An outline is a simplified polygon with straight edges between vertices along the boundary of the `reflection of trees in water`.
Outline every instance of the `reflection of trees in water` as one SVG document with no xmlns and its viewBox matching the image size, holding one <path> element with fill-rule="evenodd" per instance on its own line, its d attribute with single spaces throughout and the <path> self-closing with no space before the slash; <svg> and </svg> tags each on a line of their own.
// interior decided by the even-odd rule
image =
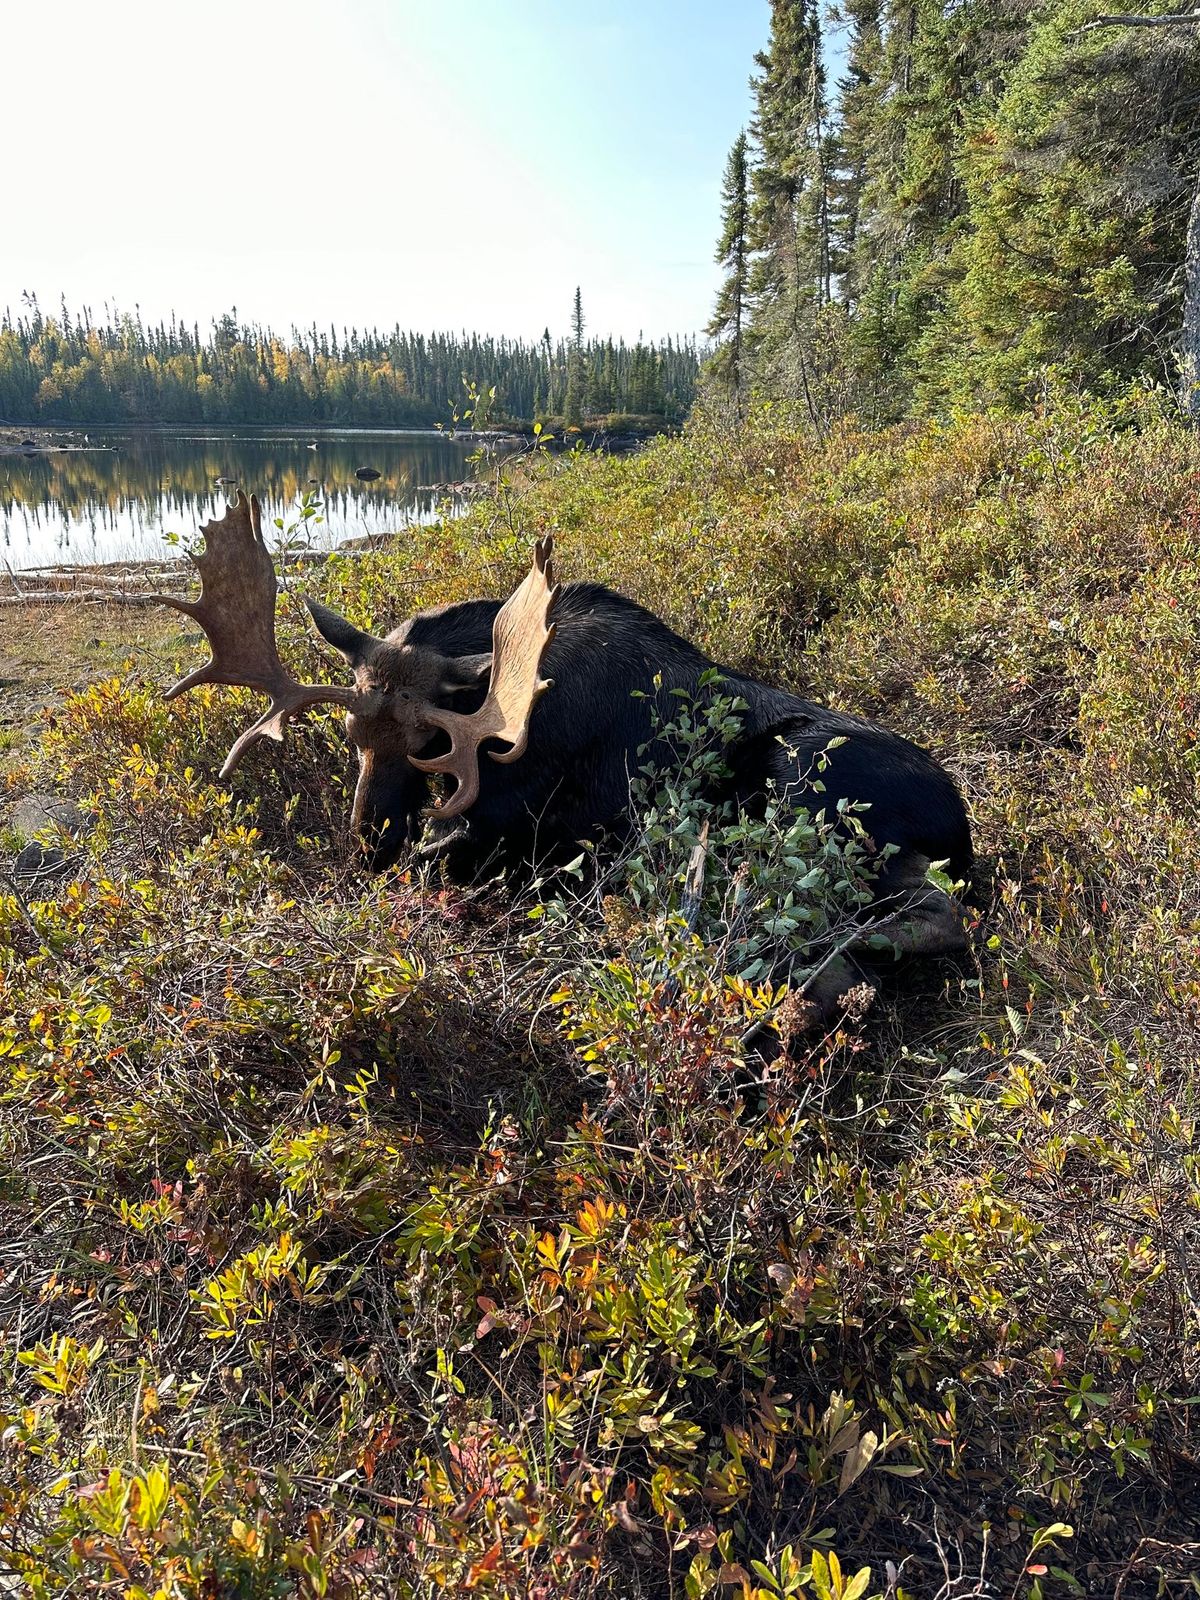
<svg viewBox="0 0 1200 1600">
<path fill-rule="evenodd" d="M 260 495 L 269 516 L 286 515 L 306 490 L 316 492 L 323 504 L 326 536 L 335 538 L 392 527 L 431 516 L 437 496 L 428 486 L 459 480 L 469 473 L 466 447 L 436 437 L 385 437 L 365 435 L 321 438 L 314 452 L 303 438 L 231 438 L 150 434 L 112 436 L 116 449 L 0 459 L 0 512 L 4 545 L 34 559 L 53 559 L 56 553 L 127 555 L 168 530 L 187 536 L 220 507 L 232 487 L 218 486 L 216 479 L 233 480 Z M 361 466 L 375 467 L 381 476 L 371 484 L 358 481 L 353 474 Z"/>
</svg>

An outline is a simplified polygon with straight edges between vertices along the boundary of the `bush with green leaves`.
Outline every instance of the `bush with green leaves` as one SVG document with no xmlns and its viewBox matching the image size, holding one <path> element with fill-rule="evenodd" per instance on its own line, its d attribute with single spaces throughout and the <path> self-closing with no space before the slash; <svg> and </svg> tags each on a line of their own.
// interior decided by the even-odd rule
<svg viewBox="0 0 1200 1600">
<path fill-rule="evenodd" d="M 801 982 L 866 892 L 853 817 L 837 833 L 797 812 L 710 815 L 704 893 L 693 913 L 685 877 L 706 816 L 693 782 L 721 752 L 727 695 L 679 708 L 681 772 L 641 799 L 643 831 L 607 879 L 529 898 L 404 872 L 363 880 L 343 836 L 348 761 L 334 718 L 323 714 L 220 785 L 214 775 L 248 697 L 212 689 L 164 706 L 165 659 L 62 695 L 11 791 L 58 781 L 90 805 L 98 824 L 60 881 L 0 886 L 0 1583 L 32 1595 L 387 1597 L 469 1592 L 511 1600 L 999 1596 L 1194 1595 L 1200 1054 L 1197 1050 L 1200 445 L 1142 398 L 1105 412 L 1066 400 L 1020 417 L 975 416 L 870 434 L 849 420 L 816 440 L 773 412 L 731 433 L 710 419 L 622 461 L 582 455 L 520 464 L 498 498 L 383 550 L 321 568 L 325 598 L 379 628 L 415 605 L 512 588 L 531 537 L 554 531 L 563 573 L 617 583 L 725 661 L 886 721 L 937 748 L 968 792 L 978 848 L 976 960 L 887 976 L 868 1016 L 805 1035 L 774 963 L 779 943 Z M 281 648 L 309 678 L 322 667 L 298 614 L 285 602 Z M 758 1054 L 743 1042 L 760 1025 L 787 1047 Z"/>
<path fill-rule="evenodd" d="M 807 808 L 797 806 L 793 795 L 770 786 L 759 817 L 731 803 L 715 804 L 712 797 L 729 775 L 726 754 L 740 735 L 745 701 L 722 692 L 721 672 L 712 668 L 702 676 L 697 697 L 676 690 L 679 706 L 670 721 L 657 712 L 652 719 L 655 737 L 672 753 L 669 767 L 643 765 L 631 786 L 631 807 L 638 824 L 634 843 L 615 866 L 624 894 L 639 913 L 654 917 L 663 937 L 680 928 L 696 937 L 710 966 L 747 982 L 788 974 L 799 984 L 833 953 L 862 937 L 862 919 L 881 860 L 865 831 L 865 809 L 842 801 L 830 815 L 820 803 L 827 752 L 817 758 L 812 771 L 797 776 L 813 799 Z"/>
</svg>

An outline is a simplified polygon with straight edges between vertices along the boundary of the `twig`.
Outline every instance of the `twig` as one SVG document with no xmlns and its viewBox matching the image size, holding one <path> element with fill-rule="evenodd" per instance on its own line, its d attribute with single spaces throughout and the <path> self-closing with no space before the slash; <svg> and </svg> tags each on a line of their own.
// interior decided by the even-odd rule
<svg viewBox="0 0 1200 1600">
<path fill-rule="evenodd" d="M 1200 1543 L 1172 1544 L 1166 1541 L 1147 1536 L 1141 1538 L 1119 1579 L 1113 1592 L 1114 1600 L 1120 1600 L 1124 1596 L 1127 1585 L 1136 1570 L 1148 1564 L 1151 1559 L 1150 1551 L 1158 1553 L 1161 1559 L 1166 1556 L 1195 1558 L 1200 1557 Z"/>
<path fill-rule="evenodd" d="M 693 931 L 701 909 L 706 870 L 710 822 L 707 818 L 702 826 L 698 841 L 691 855 L 685 877 L 681 905 L 681 911 L 689 933 Z"/>
</svg>

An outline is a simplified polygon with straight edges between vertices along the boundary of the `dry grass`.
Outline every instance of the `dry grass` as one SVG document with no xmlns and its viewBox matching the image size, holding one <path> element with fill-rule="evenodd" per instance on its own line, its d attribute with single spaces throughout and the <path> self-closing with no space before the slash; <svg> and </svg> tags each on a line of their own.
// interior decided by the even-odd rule
<svg viewBox="0 0 1200 1600">
<path fill-rule="evenodd" d="M 173 653 L 181 647 L 181 630 L 170 618 L 155 611 L 120 606 L 66 601 L 60 606 L 0 606 L 0 764 L 25 748 L 37 736 L 38 713 L 58 700 L 64 691 L 81 688 L 97 677 L 130 669 L 156 676 L 163 672 Z"/>
</svg>

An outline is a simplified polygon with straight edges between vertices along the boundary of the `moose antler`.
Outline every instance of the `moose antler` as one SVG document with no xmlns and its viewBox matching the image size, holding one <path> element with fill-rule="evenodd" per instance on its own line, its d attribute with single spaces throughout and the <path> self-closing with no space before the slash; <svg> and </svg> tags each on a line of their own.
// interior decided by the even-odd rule
<svg viewBox="0 0 1200 1600">
<path fill-rule="evenodd" d="M 201 594 L 197 602 L 163 594 L 149 597 L 196 620 L 209 638 L 212 660 L 177 682 L 164 697 L 169 700 L 203 683 L 251 687 L 270 696 L 269 709 L 239 736 L 229 752 L 219 776 L 224 780 L 233 772 L 250 746 L 263 738 L 282 740 L 285 722 L 309 706 L 323 701 L 361 710 L 365 699 L 353 688 L 322 685 L 302 685 L 287 673 L 279 658 L 275 636 L 275 605 L 277 586 L 272 559 L 262 538 L 260 505 L 256 496 L 238 496 L 222 518 L 202 526 L 206 547 L 201 555 L 190 555 L 201 574 Z"/>
<path fill-rule="evenodd" d="M 541 663 L 556 631 L 548 618 L 560 591 L 554 580 L 551 536 L 535 544 L 532 569 L 496 615 L 493 626 L 493 657 L 488 691 L 482 706 L 473 714 L 459 713 L 429 704 L 421 706 L 422 719 L 448 733 L 452 746 L 445 755 L 428 759 L 408 758 L 417 769 L 454 776 L 458 785 L 451 797 L 433 810 L 439 820 L 458 816 L 472 805 L 479 793 L 479 748 L 485 739 L 496 738 L 511 742 L 510 750 L 490 752 L 494 761 L 511 764 L 523 754 L 528 740 L 529 720 L 537 700 L 553 684 L 540 676 Z"/>
</svg>

